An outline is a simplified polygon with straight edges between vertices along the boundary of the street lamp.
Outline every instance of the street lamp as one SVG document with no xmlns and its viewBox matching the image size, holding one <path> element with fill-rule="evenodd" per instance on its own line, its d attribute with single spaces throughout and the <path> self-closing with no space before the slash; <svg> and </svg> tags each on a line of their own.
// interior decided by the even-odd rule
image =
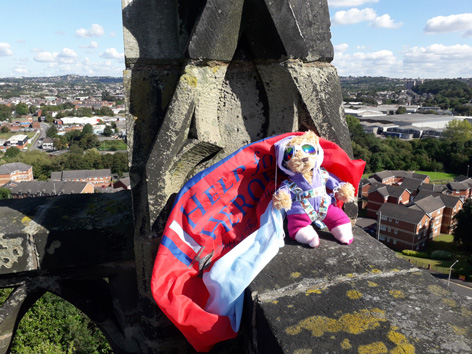
<svg viewBox="0 0 472 354">
<path fill-rule="evenodd" d="M 450 267 L 448 281 L 447 286 L 449 287 L 450 280 L 451 276 L 452 268 L 458 261 L 457 259 Z"/>
</svg>

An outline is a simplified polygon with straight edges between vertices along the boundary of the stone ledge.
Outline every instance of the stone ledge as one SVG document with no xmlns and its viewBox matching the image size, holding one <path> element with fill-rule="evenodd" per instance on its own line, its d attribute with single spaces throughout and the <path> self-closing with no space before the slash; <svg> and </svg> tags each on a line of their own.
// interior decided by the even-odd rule
<svg viewBox="0 0 472 354">
<path fill-rule="evenodd" d="M 412 266 L 407 262 L 396 257 L 392 251 L 355 226 L 355 242 L 349 246 L 340 245 L 332 238 L 330 233 L 319 233 L 322 239 L 319 249 L 310 249 L 288 240 L 286 245 L 249 287 L 254 303 L 257 353 L 467 353 L 472 352 L 472 304 L 464 297 L 452 291 L 429 274 Z"/>
<path fill-rule="evenodd" d="M 1 242 L 0 253 L 0 275 L 29 271 L 61 269 L 67 267 L 79 267 L 114 262 L 134 260 L 133 243 L 134 234 L 131 207 L 131 195 L 129 191 L 110 194 L 66 195 L 60 196 L 4 200 L 0 200 L 0 238 Z"/>
</svg>

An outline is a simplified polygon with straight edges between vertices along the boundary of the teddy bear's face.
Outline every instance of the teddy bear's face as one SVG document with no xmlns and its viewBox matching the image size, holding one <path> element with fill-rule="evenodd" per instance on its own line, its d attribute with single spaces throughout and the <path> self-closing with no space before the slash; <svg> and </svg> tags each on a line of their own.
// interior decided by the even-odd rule
<svg viewBox="0 0 472 354">
<path fill-rule="evenodd" d="M 285 148 L 284 155 L 284 162 L 286 167 L 291 171 L 297 173 L 305 174 L 313 169 L 315 166 L 319 157 L 317 149 L 318 149 L 318 137 L 312 132 L 308 132 L 302 135 L 292 138 Z M 321 166 L 321 163 L 317 164 Z"/>
</svg>

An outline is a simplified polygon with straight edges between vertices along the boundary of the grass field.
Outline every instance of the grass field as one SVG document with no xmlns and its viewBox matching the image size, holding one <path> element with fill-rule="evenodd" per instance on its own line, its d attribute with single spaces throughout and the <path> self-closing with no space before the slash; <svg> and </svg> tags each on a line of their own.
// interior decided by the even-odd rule
<svg viewBox="0 0 472 354">
<path fill-rule="evenodd" d="M 471 257 L 467 252 L 461 251 L 457 244 L 453 242 L 453 235 L 441 234 L 434 239 L 429 245 L 426 251 L 429 254 L 435 250 L 444 250 L 450 252 L 453 257 L 449 260 L 438 260 L 427 258 L 422 258 L 404 255 L 398 251 L 397 256 L 408 260 L 413 264 L 422 268 L 429 268 L 434 271 L 445 274 L 449 274 L 449 269 L 456 260 L 460 261 L 453 266 L 453 274 L 456 276 L 461 275 L 465 275 L 468 280 L 472 280 L 472 265 L 467 259 Z"/>
<path fill-rule="evenodd" d="M 432 183 L 439 183 L 437 182 L 445 183 L 451 181 L 453 181 L 456 176 L 456 175 L 448 173 L 443 172 L 425 171 L 415 171 L 415 173 L 428 175 L 430 178 Z M 367 178 L 374 173 L 365 173 L 367 174 L 363 174 L 362 178 Z"/>
</svg>

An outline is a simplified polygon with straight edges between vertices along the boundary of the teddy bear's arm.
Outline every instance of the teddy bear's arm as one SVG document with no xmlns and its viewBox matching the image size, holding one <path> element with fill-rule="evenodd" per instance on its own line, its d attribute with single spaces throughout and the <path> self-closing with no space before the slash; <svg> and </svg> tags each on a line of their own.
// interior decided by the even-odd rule
<svg viewBox="0 0 472 354">
<path fill-rule="evenodd" d="M 292 205 L 291 195 L 289 191 L 285 188 L 281 188 L 275 193 L 274 194 L 272 200 L 273 200 L 273 204 L 276 209 L 285 209 L 286 211 L 291 209 Z"/>
</svg>

